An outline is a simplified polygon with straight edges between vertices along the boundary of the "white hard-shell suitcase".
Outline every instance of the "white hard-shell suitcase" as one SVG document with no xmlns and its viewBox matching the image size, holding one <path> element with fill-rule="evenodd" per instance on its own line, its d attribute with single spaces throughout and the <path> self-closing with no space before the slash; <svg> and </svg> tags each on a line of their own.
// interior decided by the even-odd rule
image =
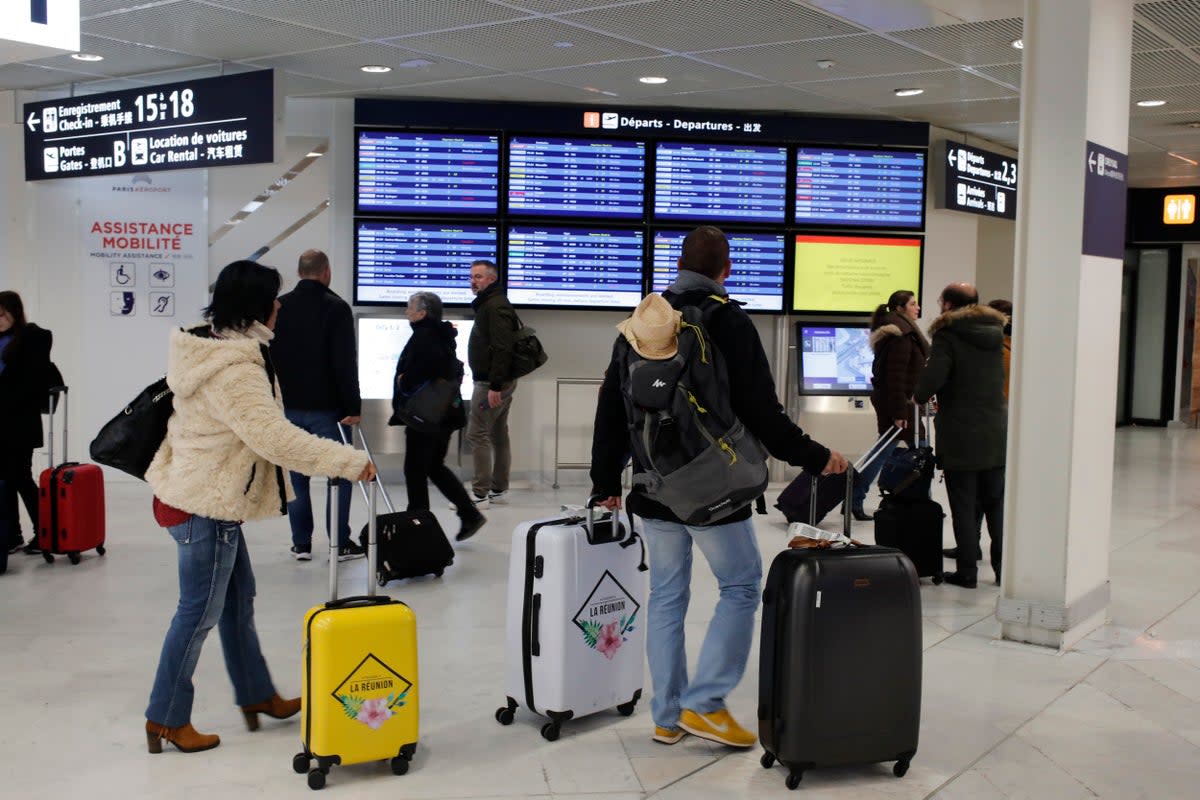
<svg viewBox="0 0 1200 800">
<path fill-rule="evenodd" d="M 507 704 L 496 711 L 496 719 L 505 726 L 512 723 L 518 704 L 549 719 L 540 732 L 548 741 L 558 739 L 562 722 L 614 707 L 625 716 L 632 714 L 643 689 L 647 585 L 644 543 L 633 527 L 612 514 L 595 514 L 592 509 L 566 508 L 560 516 L 519 524 L 513 533 L 508 586 L 506 648 Z"/>
</svg>

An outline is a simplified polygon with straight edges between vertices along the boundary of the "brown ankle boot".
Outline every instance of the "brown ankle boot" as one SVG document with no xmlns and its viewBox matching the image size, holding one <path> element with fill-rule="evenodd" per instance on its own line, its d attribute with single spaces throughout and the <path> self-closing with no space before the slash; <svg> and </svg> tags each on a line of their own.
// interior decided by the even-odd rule
<svg viewBox="0 0 1200 800">
<path fill-rule="evenodd" d="M 262 713 L 274 719 L 286 719 L 300 712 L 301 704 L 300 698 L 285 700 L 276 693 L 268 701 L 241 707 L 249 731 L 256 731 L 259 727 L 258 714 Z"/>
<path fill-rule="evenodd" d="M 195 730 L 190 722 L 175 728 L 169 728 L 147 720 L 145 727 L 148 747 L 148 751 L 153 754 L 162 753 L 162 740 L 165 739 L 182 752 L 189 753 L 207 750 L 217 747 L 220 742 L 219 736 L 210 734 L 202 734 Z"/>
</svg>

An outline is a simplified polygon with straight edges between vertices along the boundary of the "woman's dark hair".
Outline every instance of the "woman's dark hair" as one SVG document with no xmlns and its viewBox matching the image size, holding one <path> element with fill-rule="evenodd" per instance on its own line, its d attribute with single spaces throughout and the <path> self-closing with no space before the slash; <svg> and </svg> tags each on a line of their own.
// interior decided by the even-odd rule
<svg viewBox="0 0 1200 800">
<path fill-rule="evenodd" d="M 222 269 L 214 285 L 212 300 L 209 306 L 204 309 L 204 315 L 215 329 L 246 330 L 253 322 L 265 323 L 274 312 L 274 302 L 282 283 L 280 274 L 276 269 L 246 260 L 239 260 L 231 263 Z"/>
<path fill-rule="evenodd" d="M 884 325 L 883 319 L 891 313 L 899 312 L 915 296 L 914 292 L 907 290 L 899 290 L 892 293 L 886 303 L 878 306 L 872 315 L 869 328 L 873 331 Z"/>
<path fill-rule="evenodd" d="M 6 291 L 0 291 L 0 306 L 13 318 L 13 324 L 9 331 L 13 338 L 3 352 L 0 352 L 0 356 L 11 355 L 18 350 L 23 336 L 23 332 L 27 324 L 23 303 L 18 293 L 6 289 Z"/>
</svg>

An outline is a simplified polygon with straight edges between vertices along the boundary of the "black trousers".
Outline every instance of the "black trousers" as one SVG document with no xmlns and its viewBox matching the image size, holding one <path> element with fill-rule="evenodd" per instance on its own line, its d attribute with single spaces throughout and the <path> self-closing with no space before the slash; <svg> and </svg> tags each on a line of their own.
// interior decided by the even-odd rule
<svg viewBox="0 0 1200 800">
<path fill-rule="evenodd" d="M 38 514 L 38 487 L 32 476 L 33 448 L 16 448 L 3 456 L 3 462 L 0 466 L 0 476 L 3 480 L 3 488 L 0 492 L 0 511 L 8 524 L 9 534 L 14 540 L 21 535 L 19 507 L 19 502 L 23 502 L 33 525 L 33 537 L 37 536 Z"/>
<path fill-rule="evenodd" d="M 442 494 L 455 505 L 458 515 L 464 519 L 472 517 L 477 511 L 463 484 L 445 464 L 451 433 L 424 433 L 406 427 L 406 447 L 404 470 L 408 499 L 407 511 L 430 510 L 428 482 L 432 481 Z"/>
<path fill-rule="evenodd" d="M 956 569 L 959 575 L 968 579 L 977 579 L 977 565 L 975 556 L 980 547 L 980 517 L 986 519 L 991 542 L 990 553 L 991 564 L 998 577 L 1002 559 L 1005 470 L 1004 466 L 985 470 L 944 470 L 953 528 L 957 550 Z"/>
</svg>

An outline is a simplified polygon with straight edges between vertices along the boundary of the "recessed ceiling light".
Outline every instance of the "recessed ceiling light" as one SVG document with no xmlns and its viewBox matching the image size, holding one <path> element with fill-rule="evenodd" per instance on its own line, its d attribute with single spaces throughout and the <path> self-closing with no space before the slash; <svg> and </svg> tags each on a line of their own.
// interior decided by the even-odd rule
<svg viewBox="0 0 1200 800">
<path fill-rule="evenodd" d="M 1158 107 L 1166 104 L 1166 100 L 1156 99 L 1152 99 L 1148 100 L 1142 100 L 1135 103 L 1140 107 Z"/>
<path fill-rule="evenodd" d="M 383 65 L 365 65 L 360 67 L 360 70 L 367 73 L 387 73 L 393 70 L 391 67 Z"/>
<path fill-rule="evenodd" d="M 306 157 L 317 158 L 323 156 L 325 153 L 316 151 L 311 151 L 306 154 Z"/>
<path fill-rule="evenodd" d="M 1024 46 L 1023 39 L 1019 38 L 1012 41 L 1011 44 L 1012 47 L 1019 50 L 1022 50 Z"/>
<path fill-rule="evenodd" d="M 924 89 L 918 88 L 902 88 L 894 90 L 894 94 L 899 97 L 906 97 L 919 95 L 924 93 Z"/>
<path fill-rule="evenodd" d="M 79 53 L 71 54 L 71 58 L 79 61 L 90 62 L 96 62 L 104 60 L 104 57 L 100 55 L 85 53 Z"/>
<path fill-rule="evenodd" d="M 569 41 L 560 41 L 554 43 L 553 46 L 557 48 L 568 48 L 573 47 L 573 43 Z"/>
<path fill-rule="evenodd" d="M 641 83 L 655 85 L 668 83 L 668 78 L 659 76 L 643 76 L 638 79 Z"/>
</svg>

